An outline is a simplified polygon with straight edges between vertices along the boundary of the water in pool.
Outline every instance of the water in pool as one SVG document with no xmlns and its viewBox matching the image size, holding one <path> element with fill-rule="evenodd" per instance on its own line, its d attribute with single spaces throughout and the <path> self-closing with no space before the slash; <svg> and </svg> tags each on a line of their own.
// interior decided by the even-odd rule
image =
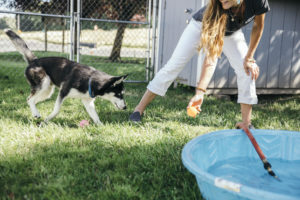
<svg viewBox="0 0 300 200">
<path fill-rule="evenodd" d="M 240 184 L 241 186 L 245 185 L 253 188 L 260 189 L 274 193 L 278 193 L 292 196 L 300 199 L 300 161 L 291 161 L 272 159 L 268 159 L 272 166 L 272 168 L 275 173 L 281 181 L 276 180 L 275 178 L 269 175 L 267 171 L 263 168 L 263 164 L 260 159 L 246 158 L 237 158 L 233 159 L 222 161 L 216 163 L 208 169 L 208 172 L 215 176 Z"/>
</svg>

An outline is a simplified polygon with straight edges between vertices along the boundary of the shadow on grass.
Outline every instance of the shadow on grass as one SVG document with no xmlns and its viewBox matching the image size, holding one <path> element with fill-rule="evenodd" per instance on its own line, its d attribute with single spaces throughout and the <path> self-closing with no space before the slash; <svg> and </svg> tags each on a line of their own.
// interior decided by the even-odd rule
<svg viewBox="0 0 300 200">
<path fill-rule="evenodd" d="M 57 141 L 52 144 L 36 144 L 29 149 L 29 152 L 13 157 L 2 158 L 0 161 L 0 194 L 1 198 L 27 199 L 201 199 L 199 190 L 197 186 L 195 178 L 183 166 L 181 160 L 181 150 L 184 144 L 174 140 L 162 140 L 154 144 L 142 145 L 133 145 L 130 147 L 122 146 L 115 143 L 106 143 L 98 134 L 91 131 L 90 136 L 95 139 L 80 138 L 72 143 Z"/>
</svg>

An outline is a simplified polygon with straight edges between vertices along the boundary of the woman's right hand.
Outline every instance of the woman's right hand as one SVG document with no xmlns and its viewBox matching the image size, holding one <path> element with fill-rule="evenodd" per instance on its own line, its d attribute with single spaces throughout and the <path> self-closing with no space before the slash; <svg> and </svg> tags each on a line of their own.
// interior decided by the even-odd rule
<svg viewBox="0 0 300 200">
<path fill-rule="evenodd" d="M 195 94 L 191 99 L 187 107 L 187 108 L 192 107 L 190 106 L 197 107 L 195 108 L 199 111 L 201 111 L 201 106 L 203 102 L 204 98 L 204 94 L 202 93 L 198 94 Z"/>
</svg>

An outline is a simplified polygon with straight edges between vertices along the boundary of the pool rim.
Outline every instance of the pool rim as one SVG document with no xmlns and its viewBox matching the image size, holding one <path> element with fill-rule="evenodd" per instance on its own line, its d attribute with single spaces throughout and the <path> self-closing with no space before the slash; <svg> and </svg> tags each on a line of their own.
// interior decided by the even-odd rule
<svg viewBox="0 0 300 200">
<path fill-rule="evenodd" d="M 242 130 L 238 129 L 227 129 L 225 130 L 221 130 L 215 131 L 208 133 L 202 134 L 194 138 L 184 145 L 183 150 L 182 148 L 181 158 L 184 165 L 196 178 L 206 182 L 216 187 L 215 184 L 215 179 L 219 177 L 210 174 L 203 170 L 196 165 L 191 158 L 193 157 L 189 153 L 193 146 L 202 140 L 208 139 L 216 135 L 219 137 L 225 137 L 237 135 L 246 135 Z M 261 189 L 255 188 L 245 185 L 239 184 L 241 185 L 240 192 L 236 192 L 222 188 L 218 188 L 226 191 L 235 195 L 238 195 L 242 197 L 249 198 L 249 195 L 245 194 L 256 195 L 266 197 L 278 198 L 286 200 L 295 200 L 295 196 L 291 196 L 284 194 L 266 191 Z M 263 136 L 266 135 L 272 135 L 291 134 L 300 137 L 300 132 L 296 131 L 280 130 L 256 129 L 251 130 L 254 137 L 257 135 Z M 235 183 L 237 182 L 232 182 Z"/>
</svg>

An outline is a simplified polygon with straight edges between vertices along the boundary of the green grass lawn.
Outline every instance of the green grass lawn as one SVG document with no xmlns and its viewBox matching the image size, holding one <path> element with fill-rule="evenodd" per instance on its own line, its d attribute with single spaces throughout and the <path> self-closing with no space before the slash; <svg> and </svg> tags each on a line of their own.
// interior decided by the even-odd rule
<svg viewBox="0 0 300 200">
<path fill-rule="evenodd" d="M 148 108 L 142 124 L 133 124 L 127 121 L 129 116 L 145 90 L 147 84 L 126 83 L 126 98 L 128 109 L 121 112 L 108 102 L 100 99 L 96 99 L 96 108 L 103 126 L 97 126 L 92 123 L 85 128 L 79 128 L 79 122 L 84 119 L 91 121 L 79 99 L 68 99 L 64 102 L 60 114 L 48 124 L 40 127 L 36 126 L 38 122 L 32 117 L 26 99 L 29 94 L 29 87 L 23 75 L 26 64 L 21 57 L 14 54 L 1 54 L 0 59 L 0 187 L 0 199 L 147 199 L 201 199 L 201 195 L 197 186 L 194 176 L 187 171 L 181 161 L 181 152 L 184 145 L 196 136 L 217 130 L 233 128 L 236 122 L 240 120 L 239 106 L 235 101 L 221 100 L 212 96 L 205 99 L 201 114 L 195 118 L 189 118 L 186 114 L 186 107 L 189 100 L 193 95 L 193 89 L 186 87 L 170 88 L 166 96 L 157 98 Z M 253 120 L 254 126 L 261 129 L 283 129 L 299 131 L 300 123 L 300 95 L 296 96 L 275 96 L 259 97 L 260 104 L 254 107 Z M 92 66 L 114 75 L 130 73 L 133 79 L 140 79 L 143 75 L 144 61 L 133 63 L 129 62 L 117 63 L 118 68 L 105 67 L 107 60 L 99 58 L 92 58 L 99 60 Z M 43 118 L 50 114 L 55 102 L 57 91 L 51 99 L 37 105 Z M 83 57 L 82 63 L 89 62 L 89 57 Z"/>
</svg>

